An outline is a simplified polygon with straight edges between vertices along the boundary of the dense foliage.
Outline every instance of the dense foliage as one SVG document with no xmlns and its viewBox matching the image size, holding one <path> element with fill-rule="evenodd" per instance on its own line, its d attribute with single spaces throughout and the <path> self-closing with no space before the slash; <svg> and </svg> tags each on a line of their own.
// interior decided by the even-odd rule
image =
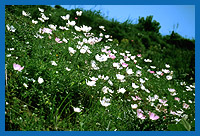
<svg viewBox="0 0 200 136">
<path fill-rule="evenodd" d="M 171 35 L 162 36 L 159 32 L 160 26 L 159 22 L 153 20 L 153 16 L 144 17 L 140 17 L 137 24 L 133 24 L 130 20 L 121 23 L 113 19 L 109 20 L 104 17 L 100 11 L 95 11 L 80 9 L 67 10 L 58 5 L 53 8 L 49 6 L 41 5 L 35 6 L 20 5 L 16 6 L 6 6 L 5 25 L 5 53 L 6 57 L 5 64 L 6 101 L 5 114 L 6 130 L 53 130 L 118 131 L 151 130 L 186 130 L 190 131 L 195 129 L 195 63 L 195 40 L 187 39 L 172 31 Z"/>
</svg>

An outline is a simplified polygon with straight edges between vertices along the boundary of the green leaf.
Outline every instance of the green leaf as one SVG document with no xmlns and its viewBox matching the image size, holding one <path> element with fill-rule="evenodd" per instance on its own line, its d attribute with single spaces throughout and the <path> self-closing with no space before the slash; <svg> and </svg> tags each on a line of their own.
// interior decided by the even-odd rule
<svg viewBox="0 0 200 136">
<path fill-rule="evenodd" d="M 187 122 L 185 118 L 182 118 L 180 122 L 180 124 L 182 124 L 188 132 L 189 131 L 191 130 L 191 126 L 188 121 Z"/>
</svg>

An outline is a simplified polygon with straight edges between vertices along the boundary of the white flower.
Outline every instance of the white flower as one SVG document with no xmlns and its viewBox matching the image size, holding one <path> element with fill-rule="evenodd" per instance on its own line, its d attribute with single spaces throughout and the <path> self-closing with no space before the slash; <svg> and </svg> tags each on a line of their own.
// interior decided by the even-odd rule
<svg viewBox="0 0 200 136">
<path fill-rule="evenodd" d="M 141 83 L 141 88 L 142 90 L 146 90 L 145 86 L 142 84 Z"/>
<path fill-rule="evenodd" d="M 127 91 L 123 88 L 119 88 L 121 89 L 117 90 L 118 93 L 123 93 L 123 94 Z"/>
<path fill-rule="evenodd" d="M 23 86 L 26 88 L 28 88 L 28 85 L 25 83 L 23 83 Z"/>
<path fill-rule="evenodd" d="M 68 49 L 70 53 L 71 54 L 73 54 L 77 51 L 72 48 L 72 47 L 68 47 Z"/>
<path fill-rule="evenodd" d="M 69 21 L 69 19 L 67 25 L 73 26 L 77 23 L 74 21 Z"/>
<path fill-rule="evenodd" d="M 138 86 L 134 83 L 132 83 L 132 87 L 135 89 L 140 87 Z"/>
<path fill-rule="evenodd" d="M 64 37 L 62 41 L 66 43 L 68 43 L 68 42 Z"/>
<path fill-rule="evenodd" d="M 80 32 L 81 30 L 81 28 L 77 26 L 74 27 L 76 31 Z"/>
<path fill-rule="evenodd" d="M 51 61 L 51 64 L 55 66 L 57 66 L 56 62 L 55 61 Z"/>
<path fill-rule="evenodd" d="M 120 63 L 113 63 L 113 67 L 116 67 L 118 70 L 120 67 Z"/>
<path fill-rule="evenodd" d="M 50 24 L 49 26 L 52 30 L 56 30 L 57 25 Z"/>
<path fill-rule="evenodd" d="M 166 76 L 166 78 L 167 80 L 171 80 L 173 78 L 171 77 L 173 76 L 170 75 Z"/>
<path fill-rule="evenodd" d="M 11 57 L 11 54 L 7 54 L 6 57 Z"/>
<path fill-rule="evenodd" d="M 139 69 L 137 72 L 136 70 L 136 76 L 139 77 L 143 74 L 142 73 Z"/>
<path fill-rule="evenodd" d="M 152 62 L 152 60 L 148 59 L 144 59 L 145 62 Z"/>
<path fill-rule="evenodd" d="M 76 11 L 77 16 L 81 16 L 82 15 L 82 11 Z"/>
<path fill-rule="evenodd" d="M 37 21 L 32 20 L 33 25 L 34 24 L 37 24 L 39 22 Z"/>
<path fill-rule="evenodd" d="M 140 79 L 140 83 L 143 83 L 141 84 L 145 83 L 145 79 L 144 81 L 141 77 Z"/>
<path fill-rule="evenodd" d="M 113 84 L 111 80 L 108 80 L 108 82 L 112 87 L 113 85 Z"/>
<path fill-rule="evenodd" d="M 115 91 L 113 91 L 107 87 L 105 85 L 102 89 L 102 90 L 104 93 L 105 94 L 109 92 L 112 93 Z"/>
<path fill-rule="evenodd" d="M 96 63 L 93 59 L 91 62 L 92 67 L 94 70 L 98 70 L 100 68 L 98 67 L 97 67 Z"/>
<path fill-rule="evenodd" d="M 44 82 L 43 78 L 39 77 L 38 80 L 39 85 L 40 84 Z"/>
<path fill-rule="evenodd" d="M 89 86 L 96 86 L 95 83 L 96 85 L 96 81 L 87 81 L 87 78 L 86 80 L 86 84 Z"/>
<path fill-rule="evenodd" d="M 135 109 L 139 106 L 136 104 L 131 104 L 131 106 L 134 110 Z"/>
<path fill-rule="evenodd" d="M 108 57 L 109 56 L 104 55 L 106 54 L 100 56 L 100 55 L 96 54 L 98 55 L 95 56 L 96 60 L 100 61 L 98 62 L 107 61 Z"/>
<path fill-rule="evenodd" d="M 169 92 L 173 93 L 177 90 L 174 89 L 168 88 Z"/>
<path fill-rule="evenodd" d="M 69 20 L 70 16 L 68 13 L 66 16 L 62 16 L 60 17 L 64 20 Z"/>
<path fill-rule="evenodd" d="M 150 68 L 155 69 L 157 67 L 153 66 L 150 66 Z"/>
<path fill-rule="evenodd" d="M 110 104 L 110 99 L 105 97 L 103 97 L 102 101 L 100 98 L 100 101 L 101 105 L 106 107 L 110 105 L 111 103 Z"/>
<path fill-rule="evenodd" d="M 170 65 L 166 64 L 165 63 L 166 68 L 170 68 Z"/>
<path fill-rule="evenodd" d="M 109 35 L 105 35 L 105 38 L 109 38 Z"/>
<path fill-rule="evenodd" d="M 27 13 L 24 11 L 22 11 L 22 15 L 26 16 L 30 16 L 30 13 L 27 12 Z"/>
<path fill-rule="evenodd" d="M 8 23 L 6 26 L 8 31 L 15 32 L 17 30 L 14 28 L 15 27 L 11 25 L 11 27 Z"/>
<path fill-rule="evenodd" d="M 42 18 L 45 20 L 48 20 L 50 18 L 48 17 L 47 17 L 43 14 L 45 13 L 40 13 L 42 14 Z"/>
<path fill-rule="evenodd" d="M 128 69 L 128 67 L 126 70 L 127 74 L 132 74 L 135 73 L 131 70 L 133 69 Z"/>
<path fill-rule="evenodd" d="M 73 106 L 74 112 L 81 112 L 81 109 L 77 107 L 78 108 L 74 107 Z"/>
<path fill-rule="evenodd" d="M 163 69 L 161 70 L 165 73 L 170 73 L 170 71 L 166 69 Z"/>
<path fill-rule="evenodd" d="M 116 74 L 117 79 L 122 80 L 126 77 L 125 76 L 120 74 Z"/>
<path fill-rule="evenodd" d="M 44 9 L 39 8 L 37 9 L 41 12 L 44 12 Z"/>
<path fill-rule="evenodd" d="M 140 66 L 136 65 L 137 68 L 142 69 Z"/>
<path fill-rule="evenodd" d="M 68 71 L 72 70 L 68 68 L 68 67 L 64 68 Z"/>
<path fill-rule="evenodd" d="M 96 82 L 98 79 L 99 78 L 91 77 L 90 78 L 91 80 Z"/>
</svg>

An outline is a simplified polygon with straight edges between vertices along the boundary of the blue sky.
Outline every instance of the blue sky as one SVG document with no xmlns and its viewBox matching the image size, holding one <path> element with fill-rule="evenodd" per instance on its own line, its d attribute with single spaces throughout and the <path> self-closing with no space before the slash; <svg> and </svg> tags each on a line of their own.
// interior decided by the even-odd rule
<svg viewBox="0 0 200 136">
<path fill-rule="evenodd" d="M 161 26 L 160 32 L 162 35 L 166 35 L 170 34 L 173 30 L 178 33 L 182 36 L 188 38 L 195 38 L 195 6 L 193 5 L 60 5 L 63 7 L 68 9 L 81 8 L 85 9 L 86 10 L 100 10 L 106 17 L 107 15 L 109 20 L 113 18 L 119 21 L 119 22 L 123 22 L 129 18 L 129 19 L 133 21 L 133 23 L 137 23 L 139 16 L 141 17 L 145 17 L 151 15 L 153 15 L 153 19 L 159 22 Z M 177 26 L 178 23 L 178 28 Z"/>
</svg>

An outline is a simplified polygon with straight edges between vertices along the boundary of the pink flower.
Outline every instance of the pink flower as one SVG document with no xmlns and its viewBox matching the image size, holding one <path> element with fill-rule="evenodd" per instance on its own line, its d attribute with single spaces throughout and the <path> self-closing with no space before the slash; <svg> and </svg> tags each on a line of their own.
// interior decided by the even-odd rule
<svg viewBox="0 0 200 136">
<path fill-rule="evenodd" d="M 123 68 L 124 67 L 127 67 L 129 65 L 125 63 L 122 63 Z"/>
<path fill-rule="evenodd" d="M 55 40 L 57 43 L 62 43 L 62 41 L 60 41 L 60 39 L 56 37 Z"/>
<path fill-rule="evenodd" d="M 143 56 L 141 54 L 137 54 L 138 58 L 139 57 Z"/>
<path fill-rule="evenodd" d="M 137 109 L 137 117 L 141 119 L 145 119 L 147 117 L 143 115 L 143 111 L 141 109 Z"/>
<path fill-rule="evenodd" d="M 159 116 L 158 116 L 154 113 L 149 112 L 149 116 L 151 120 L 155 120 L 159 119 Z"/>
<path fill-rule="evenodd" d="M 19 64 L 14 63 L 13 66 L 14 70 L 20 71 L 24 69 L 24 65 L 22 68 Z"/>
<path fill-rule="evenodd" d="M 42 32 L 43 30 L 43 34 L 44 33 L 52 34 L 52 30 L 48 28 L 43 28 Z"/>
<path fill-rule="evenodd" d="M 177 97 L 173 98 L 177 101 L 180 101 L 180 98 Z"/>
<path fill-rule="evenodd" d="M 189 107 L 189 105 L 185 103 L 183 103 L 183 107 L 184 109 L 188 109 Z"/>
<path fill-rule="evenodd" d="M 156 73 L 153 71 L 148 71 L 151 73 Z"/>
<path fill-rule="evenodd" d="M 79 18 L 75 17 L 76 20 Z"/>
<path fill-rule="evenodd" d="M 110 55 L 108 56 L 112 59 L 115 59 L 117 57 L 114 55 Z"/>
</svg>

